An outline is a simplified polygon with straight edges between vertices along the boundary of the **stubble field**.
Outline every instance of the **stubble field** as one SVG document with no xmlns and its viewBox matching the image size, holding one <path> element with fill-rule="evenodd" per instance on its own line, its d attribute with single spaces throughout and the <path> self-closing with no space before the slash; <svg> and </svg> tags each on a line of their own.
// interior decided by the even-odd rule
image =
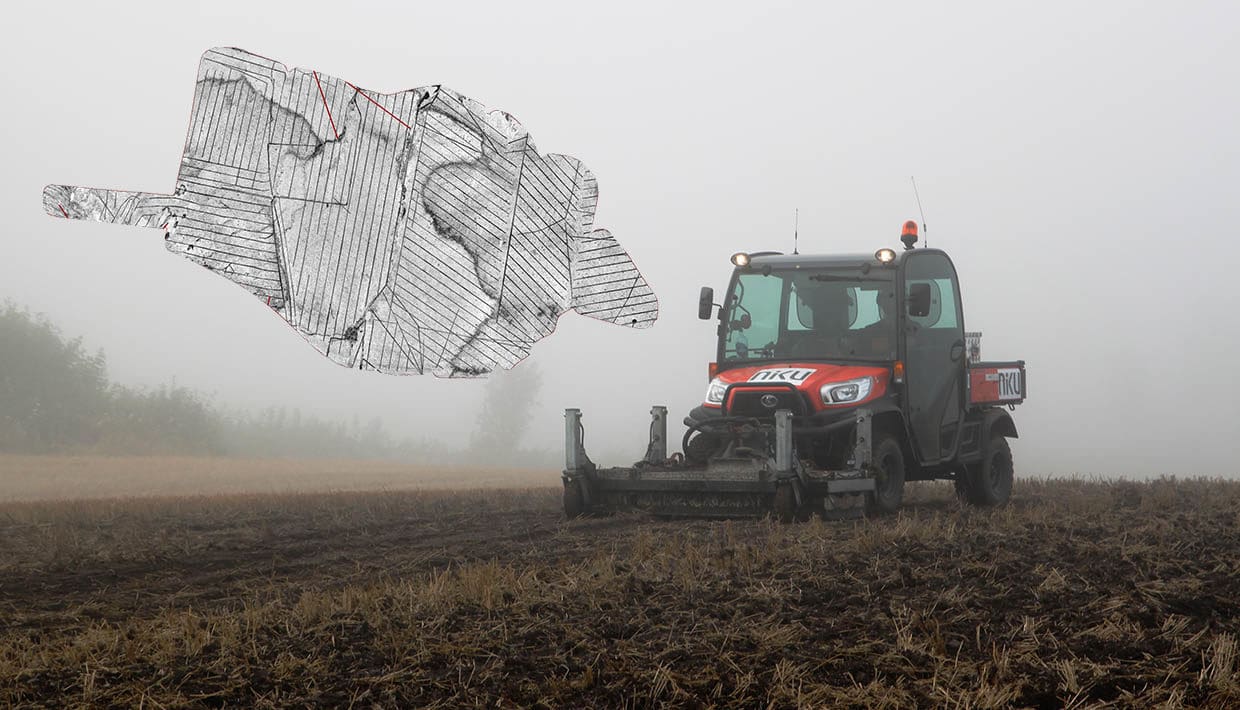
<svg viewBox="0 0 1240 710">
<path fill-rule="evenodd" d="M 903 513 L 879 519 L 783 526 L 765 521 L 668 521 L 633 515 L 564 522 L 555 472 L 451 472 L 447 480 L 480 480 L 492 487 L 444 491 L 429 472 L 386 471 L 377 491 L 264 492 L 49 501 L 16 483 L 32 464 L 0 461 L 7 497 L 29 498 L 0 504 L 0 705 L 458 707 L 462 706 L 639 707 L 654 705 L 781 707 L 1237 706 L 1240 702 L 1240 483 L 1203 479 L 1150 481 L 1020 480 L 1011 506 L 994 512 L 962 509 L 946 486 L 915 485 Z"/>
</svg>

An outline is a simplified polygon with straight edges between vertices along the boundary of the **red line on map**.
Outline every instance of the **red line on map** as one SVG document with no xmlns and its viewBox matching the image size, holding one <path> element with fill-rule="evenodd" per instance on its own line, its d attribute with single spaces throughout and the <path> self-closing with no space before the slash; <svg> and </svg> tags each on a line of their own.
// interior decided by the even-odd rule
<svg viewBox="0 0 1240 710">
<path fill-rule="evenodd" d="M 411 130 L 412 130 L 412 127 L 389 110 L 365 93 L 359 88 L 346 81 L 346 84 L 373 104 L 393 118 L 402 125 Z"/>
<path fill-rule="evenodd" d="M 66 219 L 70 219 L 69 215 L 63 206 L 63 205 L 58 203 L 58 208 L 59 206 L 60 210 Z"/>
<path fill-rule="evenodd" d="M 339 140 L 339 135 L 331 112 L 325 97 L 325 95 L 316 71 L 312 72 L 331 125 L 334 133 L 337 140 Z"/>
</svg>

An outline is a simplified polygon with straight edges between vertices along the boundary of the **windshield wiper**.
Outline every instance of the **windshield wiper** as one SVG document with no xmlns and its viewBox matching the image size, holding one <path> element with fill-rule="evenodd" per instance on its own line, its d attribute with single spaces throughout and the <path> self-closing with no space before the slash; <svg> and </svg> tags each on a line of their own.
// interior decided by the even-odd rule
<svg viewBox="0 0 1240 710">
<path fill-rule="evenodd" d="M 851 276 L 836 274 L 813 274 L 808 277 L 812 280 L 826 282 L 889 282 L 893 281 L 893 276 L 888 274 L 882 277 L 861 275 Z"/>
</svg>

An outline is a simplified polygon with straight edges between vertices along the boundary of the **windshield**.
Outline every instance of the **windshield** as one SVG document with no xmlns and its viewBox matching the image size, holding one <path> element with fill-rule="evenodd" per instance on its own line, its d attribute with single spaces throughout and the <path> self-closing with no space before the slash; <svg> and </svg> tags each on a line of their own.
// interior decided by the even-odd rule
<svg viewBox="0 0 1240 710">
<path fill-rule="evenodd" d="M 894 282 L 892 273 L 879 271 L 863 275 L 859 270 L 743 272 L 736 280 L 726 302 L 722 356 L 724 360 L 799 359 L 894 360 L 896 345 Z"/>
</svg>

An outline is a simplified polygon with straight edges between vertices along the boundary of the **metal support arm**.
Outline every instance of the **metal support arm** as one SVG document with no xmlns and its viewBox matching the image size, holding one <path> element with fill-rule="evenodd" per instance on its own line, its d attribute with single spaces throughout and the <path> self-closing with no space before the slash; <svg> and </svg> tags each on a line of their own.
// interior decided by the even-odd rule
<svg viewBox="0 0 1240 710">
<path fill-rule="evenodd" d="M 867 471 L 871 468 L 873 454 L 872 437 L 872 415 L 870 410 L 863 408 L 856 411 L 856 425 L 854 437 L 854 450 L 853 455 L 854 467 L 861 471 Z"/>
<path fill-rule="evenodd" d="M 648 448 L 645 458 L 646 462 L 652 464 L 661 464 L 667 459 L 667 406 L 656 405 L 651 408 L 652 419 L 651 423 Z"/>
<path fill-rule="evenodd" d="M 565 474 L 567 478 L 582 472 L 584 467 L 585 456 L 583 438 L 583 428 L 581 422 L 581 410 L 576 408 L 566 408 L 565 413 Z"/>
<path fill-rule="evenodd" d="M 775 426 L 775 457 L 776 477 L 781 478 L 790 478 L 795 476 L 793 461 L 792 418 L 792 412 L 788 410 L 779 410 L 774 414 Z"/>
</svg>

